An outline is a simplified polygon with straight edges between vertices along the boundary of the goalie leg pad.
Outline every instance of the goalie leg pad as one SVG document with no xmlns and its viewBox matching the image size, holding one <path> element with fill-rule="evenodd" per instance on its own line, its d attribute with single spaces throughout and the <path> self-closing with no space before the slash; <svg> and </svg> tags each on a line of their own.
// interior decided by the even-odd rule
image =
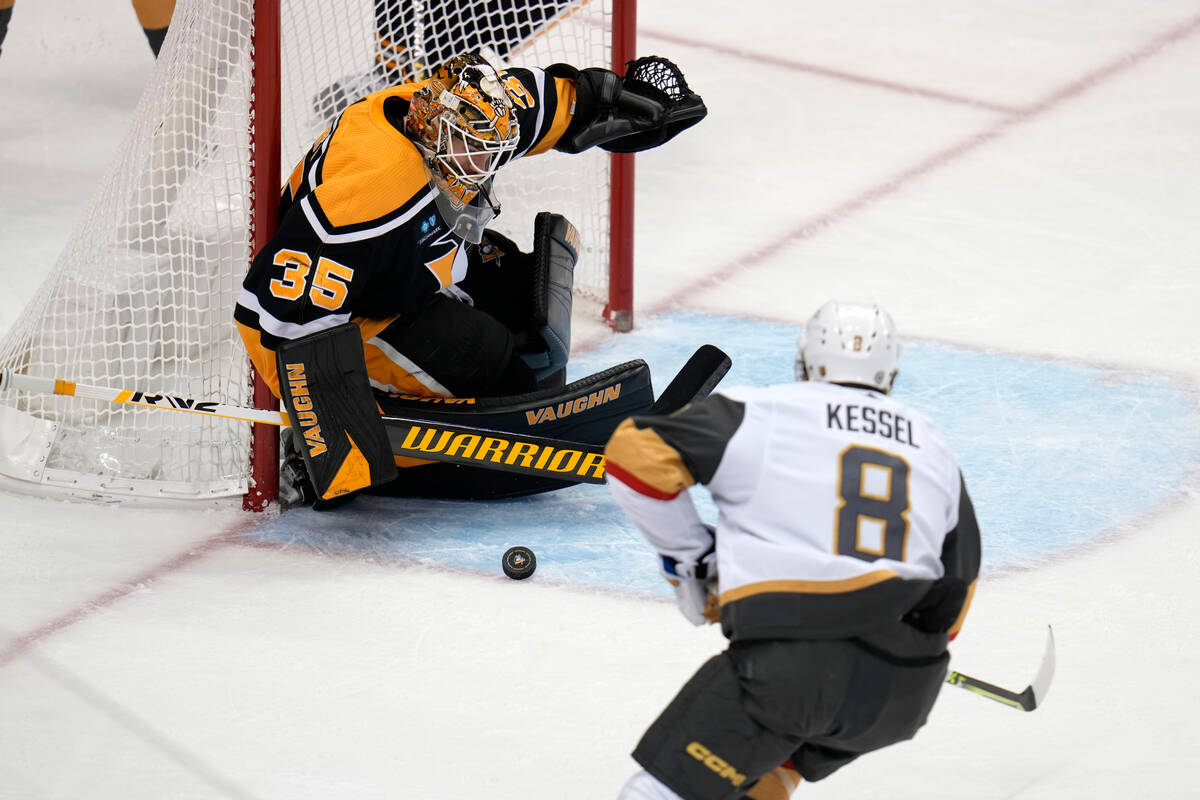
<svg viewBox="0 0 1200 800">
<path fill-rule="evenodd" d="M 328 501 L 392 480 L 396 473 L 389 440 L 368 380 L 360 330 L 354 323 L 345 324 L 284 343 L 277 350 L 278 370 L 282 400 L 318 499 Z"/>
<path fill-rule="evenodd" d="M 470 297 L 474 307 L 498 319 L 512 334 L 514 353 L 534 372 L 537 388 L 561 387 L 570 349 L 573 273 L 579 253 L 580 239 L 577 229 L 564 216 L 542 211 L 535 216 L 533 251 L 527 254 L 520 251 L 511 240 L 492 230 L 486 231 L 480 247 L 472 251 L 467 277 L 457 286 Z M 455 394 L 479 394 L 478 387 Z"/>
<path fill-rule="evenodd" d="M 521 353 L 521 357 L 534 371 L 541 386 L 551 376 L 565 369 L 570 351 L 573 301 L 573 271 L 578 258 L 580 243 L 579 231 L 563 216 L 542 211 L 535 217 L 534 250 L 534 262 L 531 274 L 532 324 L 545 347 L 542 352 Z"/>
</svg>

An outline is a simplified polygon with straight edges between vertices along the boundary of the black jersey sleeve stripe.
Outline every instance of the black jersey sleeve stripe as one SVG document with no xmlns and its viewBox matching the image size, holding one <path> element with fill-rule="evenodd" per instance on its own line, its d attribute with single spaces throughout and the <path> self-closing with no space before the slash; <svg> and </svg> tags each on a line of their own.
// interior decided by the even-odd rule
<svg viewBox="0 0 1200 800">
<path fill-rule="evenodd" d="M 715 474 L 730 440 L 745 419 L 745 404 L 715 393 L 704 400 L 689 405 L 669 416 L 633 417 L 633 424 L 639 428 L 650 428 L 665 442 L 679 453 L 690 474 L 701 484 L 708 484 Z"/>
<path fill-rule="evenodd" d="M 559 96 L 556 82 L 541 69 L 511 68 L 506 72 L 519 80 L 533 100 L 532 107 L 525 108 L 518 104 L 514 104 L 514 112 L 517 116 L 519 131 L 518 145 L 509 161 L 514 160 L 534 150 L 550 131 L 557 114 Z"/>
<path fill-rule="evenodd" d="M 972 601 L 977 582 L 981 561 L 981 536 L 973 505 L 960 471 L 959 517 L 957 525 L 947 535 L 943 543 L 942 560 L 946 575 L 965 586 L 965 595 L 948 631 L 949 638 L 954 638 L 961 629 Z"/>
<path fill-rule="evenodd" d="M 960 489 L 958 523 L 947 535 L 943 545 L 942 560 L 946 575 L 955 577 L 967 584 L 972 583 L 978 576 L 981 560 L 981 536 L 976 516 L 965 483 L 960 474 Z"/>
</svg>

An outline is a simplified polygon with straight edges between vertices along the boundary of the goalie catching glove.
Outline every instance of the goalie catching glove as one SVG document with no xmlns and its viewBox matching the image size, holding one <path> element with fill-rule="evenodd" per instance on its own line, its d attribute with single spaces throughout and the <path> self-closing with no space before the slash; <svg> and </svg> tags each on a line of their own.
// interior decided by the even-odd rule
<svg viewBox="0 0 1200 800">
<path fill-rule="evenodd" d="M 595 145 L 611 152 L 623 153 L 638 152 L 659 146 L 704 118 L 708 112 L 701 97 L 690 90 L 681 70 L 671 61 L 654 55 L 629 62 L 624 78 L 604 68 L 577 69 L 565 64 L 554 64 L 546 70 L 552 77 L 573 79 L 576 95 L 572 120 L 554 148 L 562 152 L 577 153 Z"/>
</svg>

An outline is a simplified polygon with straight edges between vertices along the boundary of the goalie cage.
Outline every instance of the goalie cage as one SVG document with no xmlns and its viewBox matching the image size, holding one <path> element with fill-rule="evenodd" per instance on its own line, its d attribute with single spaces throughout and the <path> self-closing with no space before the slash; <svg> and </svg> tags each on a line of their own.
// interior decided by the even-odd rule
<svg viewBox="0 0 1200 800">
<path fill-rule="evenodd" d="M 620 66 L 633 58 L 635 0 L 343 0 L 179 0 L 166 41 L 117 158 L 51 273 L 0 344 L 0 368 L 43 377 L 275 409 L 275 400 L 253 374 L 232 321 L 233 307 L 252 254 L 271 234 L 278 204 L 281 164 L 290 170 L 341 106 L 403 74 L 410 76 L 462 49 L 476 49 L 508 65 Z M 243 422 L 14 391 L 0 397 L 0 480 L 11 489 L 108 501 L 124 499 L 140 503 L 244 497 L 243 506 L 260 511 L 275 500 L 277 488 L 277 429 Z M 536 211 L 551 209 L 573 220 L 585 236 L 575 285 L 619 330 L 631 327 L 632 161 L 597 150 L 572 157 L 553 152 L 517 162 L 498 176 L 496 189 L 505 209 L 494 225 L 528 250 Z"/>
</svg>

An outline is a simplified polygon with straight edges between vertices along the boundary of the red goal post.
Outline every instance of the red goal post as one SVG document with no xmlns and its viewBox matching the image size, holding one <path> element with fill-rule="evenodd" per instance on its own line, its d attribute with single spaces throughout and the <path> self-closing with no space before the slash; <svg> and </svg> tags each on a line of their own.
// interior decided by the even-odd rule
<svg viewBox="0 0 1200 800">
<path fill-rule="evenodd" d="M 636 0 L 179 0 L 166 42 L 117 158 L 45 283 L 0 343 L 0 370 L 273 409 L 276 400 L 255 382 L 231 318 L 249 259 L 272 233 L 282 172 L 292 167 L 338 108 L 396 76 L 379 65 L 417 73 L 424 59 L 434 63 L 440 48 L 477 49 L 507 65 L 544 66 L 556 61 L 621 70 L 634 57 Z M 107 501 L 206 501 L 241 496 L 246 508 L 263 509 L 276 500 L 277 430 L 250 431 L 245 423 L 60 397 L 44 397 L 16 390 L 0 397 L 0 484 L 19 489 Z M 533 216 L 542 209 L 564 213 L 586 236 L 576 277 L 579 309 L 593 305 L 617 331 L 632 327 L 633 158 L 596 151 L 573 156 L 553 152 L 516 162 L 497 178 L 496 192 L 505 209 L 494 225 L 524 247 L 531 242 Z M 380 14 L 389 7 L 394 15 L 385 25 Z"/>
</svg>

